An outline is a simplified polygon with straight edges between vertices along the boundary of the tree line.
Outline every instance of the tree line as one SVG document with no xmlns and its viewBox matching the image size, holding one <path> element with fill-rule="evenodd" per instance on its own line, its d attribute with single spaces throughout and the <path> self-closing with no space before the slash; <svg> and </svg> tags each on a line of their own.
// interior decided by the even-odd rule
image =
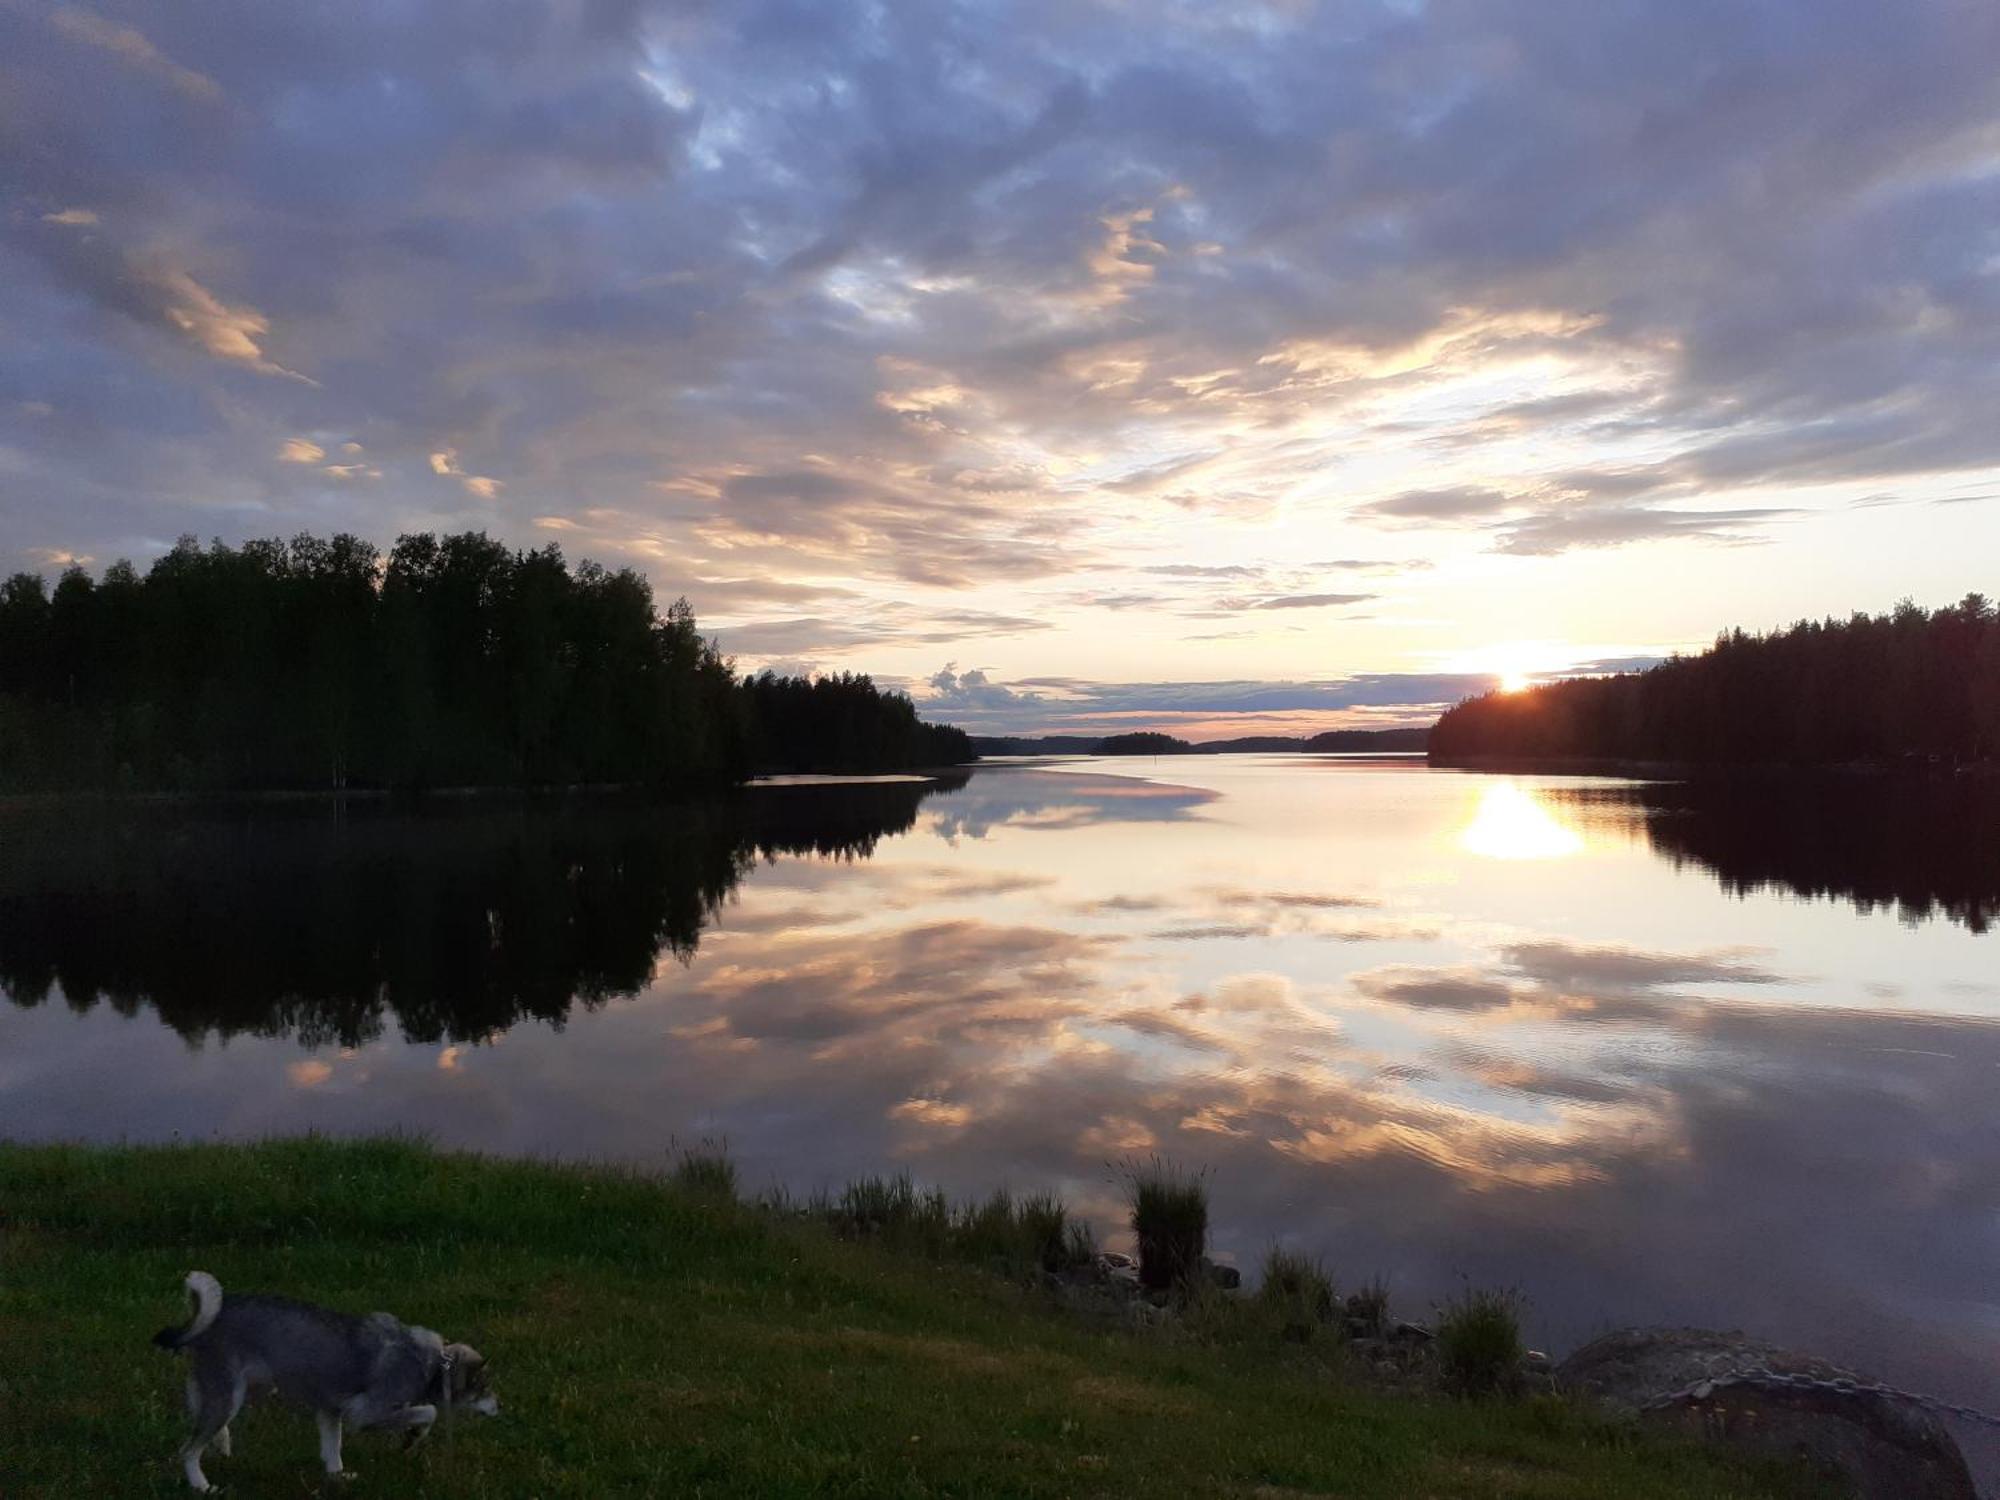
<svg viewBox="0 0 2000 1500">
<path fill-rule="evenodd" d="M 1304 753 L 1419 753 L 1427 749 L 1429 726 L 1374 730 L 1330 730 L 1311 736 L 1252 735 L 1219 740 L 1191 742 L 1172 735 L 1145 732 L 1099 737 L 1055 735 L 1035 736 L 971 736 L 972 747 L 979 755 L 1008 755 Z"/>
<path fill-rule="evenodd" d="M 1446 764 L 1489 758 L 1589 758 L 1675 761 L 1697 764 L 1819 765 L 1988 761 L 2000 754 L 2000 617 L 1985 596 L 1972 594 L 1956 604 L 1929 612 L 1906 600 L 1888 614 L 1800 622 L 1769 634 L 1726 631 L 1706 653 L 1671 659 L 1643 672 L 1559 681 L 1513 693 L 1495 692 L 1465 701 L 1443 714 L 1430 733 L 1431 758 Z"/>
<path fill-rule="evenodd" d="M 588 784 L 700 785 L 730 782 L 762 769 L 896 769 L 972 759 L 962 732 L 921 723 L 908 697 L 880 690 L 866 677 L 739 679 L 682 599 L 660 612 L 642 575 L 585 561 L 572 568 L 556 546 L 517 552 L 481 533 L 404 535 L 387 555 L 351 534 L 204 546 L 186 537 L 143 573 L 121 560 L 95 578 L 79 565 L 65 569 L 51 591 L 40 573 L 21 572 L 0 583 L 0 788 L 208 791 Z"/>
</svg>

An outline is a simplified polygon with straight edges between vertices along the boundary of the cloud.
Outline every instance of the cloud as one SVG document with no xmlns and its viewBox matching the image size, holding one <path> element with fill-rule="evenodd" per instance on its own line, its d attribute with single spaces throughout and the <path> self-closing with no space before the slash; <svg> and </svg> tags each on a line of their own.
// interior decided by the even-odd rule
<svg viewBox="0 0 2000 1500">
<path fill-rule="evenodd" d="M 269 318 L 248 306 L 226 304 L 184 271 L 162 268 L 149 274 L 163 300 L 163 311 L 167 321 L 217 358 L 241 363 L 261 372 L 301 378 L 265 359 L 260 341 L 270 332 Z"/>
<path fill-rule="evenodd" d="M 69 233 L 87 222 L 74 211 L 42 216 L 55 232 L 31 238 L 30 248 L 63 284 L 124 318 L 171 334 L 217 360 L 311 385 L 309 379 L 266 358 L 265 346 L 272 328 L 270 317 L 249 304 L 227 302 L 162 250 L 120 246 L 100 236 Z"/>
<path fill-rule="evenodd" d="M 1787 982 L 1785 978 L 1752 963 L 1745 954 L 1670 954 L 1617 946 L 1590 946 L 1555 939 L 1513 944 L 1500 950 L 1507 969 L 1526 978 L 1560 988 L 1591 988 L 1629 991 L 1695 984 L 1725 983 L 1767 985 Z"/>
<path fill-rule="evenodd" d="M 1366 593 L 1317 593 L 1285 595 L 1257 600 L 1246 607 L 1262 610 L 1308 609 L 1347 605 L 1369 601 L 1379 596 Z"/>
<path fill-rule="evenodd" d="M 296 437 L 285 440 L 278 453 L 279 460 L 290 463 L 309 464 L 318 463 L 326 457 L 325 449 L 317 443 L 303 437 Z"/>
<path fill-rule="evenodd" d="M 850 652 L 870 645 L 892 643 L 942 644 L 1036 633 L 1051 628 L 1048 620 L 979 610 L 918 608 L 905 605 L 879 605 L 853 619 L 803 616 L 718 629 L 717 636 L 726 650 L 751 657 L 818 656 Z"/>
<path fill-rule="evenodd" d="M 1617 565 L 1606 549 L 1732 547 L 1768 539 L 1863 548 L 1848 512 L 1865 494 L 1989 493 L 2000 467 L 2000 316 L 1991 297 L 1995 11 L 1942 0 L 1886 8 L 1778 0 L 1758 20 L 1681 6 L 1294 4 L 1238 13 L 1168 5 L 1140 29 L 1121 6 L 1006 0 L 922 8 L 888 33 L 839 8 L 524 1 L 513 26 L 456 3 L 408 15 L 218 0 L 172 31 L 136 0 L 0 9 L 0 164 L 19 209 L 0 223 L 0 438 L 20 526 L 73 552 L 149 555 L 173 535 L 324 529 L 329 479 L 346 478 L 337 525 L 386 541 L 404 527 L 482 525 L 516 545 L 547 540 L 646 569 L 664 593 L 710 578 L 849 592 L 875 612 L 804 605 L 722 616 L 731 633 L 801 657 L 970 638 L 962 611 L 1022 620 L 1060 609 L 1046 648 L 1128 632 L 1138 611 L 1195 618 L 1238 601 L 1261 633 L 1203 632 L 1188 676 L 1259 675 L 1258 652 L 1321 609 L 1367 604 L 1372 621 L 1434 617 L 1413 566 L 1485 549 L 1501 583 L 1560 553 L 1583 584 Z M 297 433 L 353 434 L 367 471 L 270 461 Z M 1358 562 L 1387 529 L 1422 553 L 1401 566 Z M 1282 534 L 1276 564 L 1248 555 Z"/>
<path fill-rule="evenodd" d="M 1366 517 L 1394 521 L 1451 521 L 1488 516 L 1512 507 L 1517 503 L 1515 497 L 1498 490 L 1469 485 L 1443 489 L 1406 491 L 1359 507 L 1356 513 Z"/>
<path fill-rule="evenodd" d="M 1675 511 L 1657 507 L 1635 506 L 1627 507 L 1564 507 L 1505 524 L 1495 542 L 1500 551 L 1520 555 L 1550 555 L 1576 548 L 1623 546 L 1645 541 L 1684 540 L 1731 543 L 1753 542 L 1764 539 L 1761 528 L 1770 522 L 1799 515 L 1797 509 L 1773 508 L 1705 511 Z"/>
<path fill-rule="evenodd" d="M 991 680 L 986 672 L 975 668 L 959 673 L 955 663 L 949 663 L 927 680 L 932 692 L 927 701 L 946 710 L 1012 708 L 1042 702 L 1035 694 L 1019 694 Z"/>
<path fill-rule="evenodd" d="M 928 680 L 929 694 L 918 694 L 919 707 L 927 714 L 959 724 L 974 733 L 1096 735 L 1153 728 L 1203 740 L 1253 733 L 1309 735 L 1333 727 L 1389 727 L 1430 722 L 1443 707 L 1492 687 L 1491 675 L 1474 673 L 1371 673 L 1321 681 L 1101 682 L 1067 678 L 1023 679 L 1011 685 L 995 681 L 982 669 L 959 673 L 954 662 Z"/>
<path fill-rule="evenodd" d="M 66 38 L 85 45 L 100 48 L 133 69 L 158 79 L 191 99 L 207 104 L 219 103 L 223 94 L 214 80 L 171 60 L 135 28 L 111 23 L 79 7 L 67 6 L 52 12 L 48 23 Z"/>
<path fill-rule="evenodd" d="M 1426 1009 L 1473 1012 L 1502 1009 L 1513 1005 L 1518 997 L 1514 986 L 1476 970 L 1451 971 L 1392 967 L 1355 976 L 1352 982 L 1359 992 L 1382 1003 Z"/>
</svg>

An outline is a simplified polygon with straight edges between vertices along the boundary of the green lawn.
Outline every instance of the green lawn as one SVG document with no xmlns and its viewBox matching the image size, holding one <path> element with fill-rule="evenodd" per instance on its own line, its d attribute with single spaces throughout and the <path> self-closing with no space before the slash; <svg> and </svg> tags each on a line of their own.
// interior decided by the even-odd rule
<svg viewBox="0 0 2000 1500">
<path fill-rule="evenodd" d="M 185 1319 L 182 1275 L 207 1269 L 228 1289 L 280 1291 L 354 1311 L 386 1309 L 482 1349 L 506 1412 L 496 1420 L 460 1417 L 449 1439 L 407 1456 L 385 1437 L 353 1436 L 345 1450 L 361 1496 L 1041 1496 L 1750 1497 L 1801 1493 L 1707 1452 L 1639 1440 L 1550 1400 L 1513 1404 L 1432 1402 L 1369 1392 L 1276 1347 L 1107 1330 L 988 1275 L 835 1240 L 824 1231 L 622 1173 L 446 1155 L 407 1142 L 295 1140 L 248 1146 L 95 1149 L 0 1145 L 0 1497 L 121 1497 L 187 1493 L 171 1457 L 183 1432 L 180 1361 L 149 1346 L 153 1330 Z M 311 1417 L 271 1404 L 238 1418 L 234 1458 L 207 1457 L 208 1476 L 233 1496 L 300 1496 L 321 1490 Z"/>
</svg>

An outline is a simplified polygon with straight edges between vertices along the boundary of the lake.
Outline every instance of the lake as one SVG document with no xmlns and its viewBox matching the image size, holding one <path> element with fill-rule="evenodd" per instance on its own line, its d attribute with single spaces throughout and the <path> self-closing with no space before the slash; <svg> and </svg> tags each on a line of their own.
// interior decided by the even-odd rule
<svg viewBox="0 0 2000 1500">
<path fill-rule="evenodd" d="M 2000 796 L 1991 783 L 1776 782 L 1713 791 L 1638 782 L 1457 774 L 1408 762 L 1248 756 L 990 765 L 942 779 L 766 786 L 684 808 L 596 800 L 451 800 L 418 815 L 363 804 L 5 811 L 0 831 L 0 1134 L 142 1140 L 402 1128 L 484 1151 L 664 1161 L 671 1141 L 725 1136 L 747 1182 L 806 1189 L 894 1169 L 963 1193 L 1055 1187 L 1111 1231 L 1120 1213 L 1110 1162 L 1156 1152 L 1210 1169 L 1217 1252 L 1250 1268 L 1274 1241 L 1321 1254 L 1345 1286 L 1385 1274 L 1404 1313 L 1420 1316 L 1464 1279 L 1521 1289 L 1532 1339 L 1558 1354 L 1605 1327 L 1643 1321 L 1742 1328 L 1989 1409 L 2000 1407 L 2000 938 Z"/>
</svg>

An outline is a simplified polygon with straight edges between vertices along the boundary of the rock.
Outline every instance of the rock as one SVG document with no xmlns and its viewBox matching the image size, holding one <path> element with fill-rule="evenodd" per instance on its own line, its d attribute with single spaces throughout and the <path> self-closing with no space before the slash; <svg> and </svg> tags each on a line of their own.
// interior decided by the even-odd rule
<svg viewBox="0 0 2000 1500">
<path fill-rule="evenodd" d="M 1240 1289 L 1242 1279 L 1240 1270 L 1233 1266 L 1217 1264 L 1204 1256 L 1201 1263 L 1203 1272 L 1218 1289 L 1231 1291 Z"/>
<path fill-rule="evenodd" d="M 1524 1374 L 1535 1376 L 1548 1376 L 1554 1373 L 1554 1364 L 1548 1355 L 1541 1351 L 1530 1349 L 1524 1354 L 1521 1367 Z"/>
<path fill-rule="evenodd" d="M 1137 1264 L 1131 1257 L 1115 1252 L 1105 1251 L 1097 1254 L 1091 1268 L 1094 1278 L 1100 1285 L 1121 1296 L 1136 1296 L 1142 1288 Z"/>
<path fill-rule="evenodd" d="M 1958 1443 L 1934 1416 L 1905 1402 L 1864 1392 L 1727 1383 L 1730 1373 L 1758 1370 L 1823 1379 L 1857 1378 L 1839 1366 L 1736 1334 L 1690 1329 L 1630 1329 L 1609 1334 L 1574 1352 L 1555 1369 L 1557 1382 L 1653 1425 L 1730 1444 L 1753 1454 L 1798 1457 L 1819 1473 L 1840 1480 L 1857 1500 L 1977 1500 L 1977 1493 Z"/>
</svg>

